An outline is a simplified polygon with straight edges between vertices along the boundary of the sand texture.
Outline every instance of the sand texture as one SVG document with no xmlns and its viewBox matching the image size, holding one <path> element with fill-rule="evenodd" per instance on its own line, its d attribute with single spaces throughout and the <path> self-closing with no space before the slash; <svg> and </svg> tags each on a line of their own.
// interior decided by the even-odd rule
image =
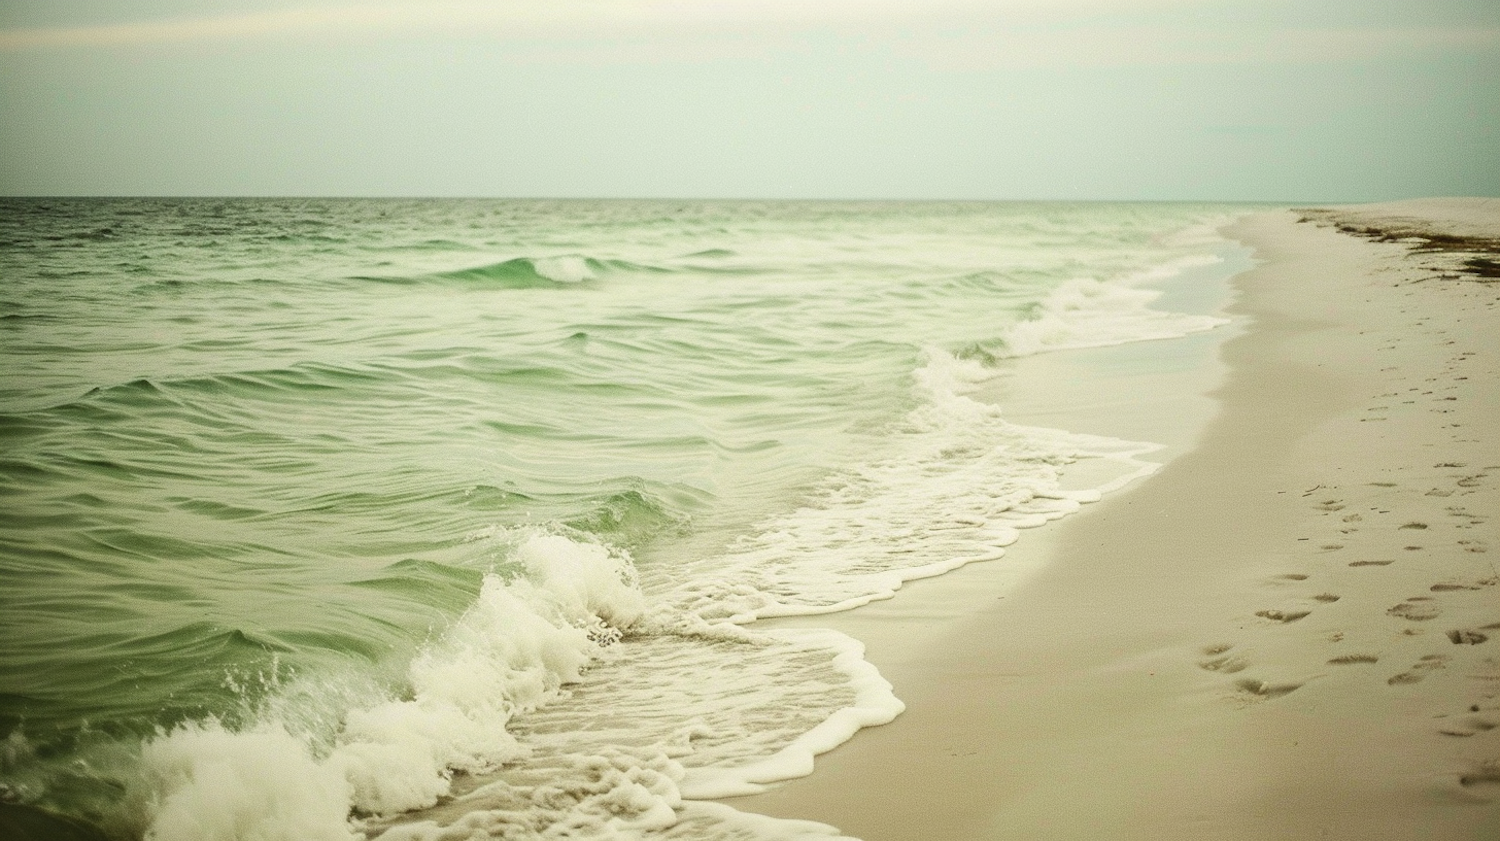
<svg viewBox="0 0 1500 841">
<path fill-rule="evenodd" d="M 979 839 L 1359 839 L 1500 839 L 1500 288 L 1478 264 L 1500 238 L 1500 201 L 1429 200 L 1331 211 L 1280 211 L 1248 217 L 1227 232 L 1255 249 L 1260 266 L 1236 278 L 1235 318 L 1211 371 L 1172 387 L 1217 381 L 1217 409 L 1186 450 L 1152 477 L 1051 528 L 1025 535 L 1001 562 L 1035 570 L 1002 598 L 983 596 L 989 571 L 964 572 L 846 616 L 841 627 L 871 639 L 870 655 L 909 706 L 904 715 L 821 758 L 816 773 L 769 793 L 730 801 L 736 808 L 828 822 L 865 841 L 975 841 Z M 1173 424 L 1181 394 L 1148 392 L 1136 402 L 1161 401 L 1160 424 Z M 968 608 L 949 607 L 962 589 Z"/>
</svg>

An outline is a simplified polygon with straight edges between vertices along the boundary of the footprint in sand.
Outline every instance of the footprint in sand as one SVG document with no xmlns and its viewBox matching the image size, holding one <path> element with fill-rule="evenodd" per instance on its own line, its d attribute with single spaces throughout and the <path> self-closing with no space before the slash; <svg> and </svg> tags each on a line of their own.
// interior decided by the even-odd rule
<svg viewBox="0 0 1500 841">
<path fill-rule="evenodd" d="M 1488 640 L 1488 635 L 1474 630 L 1449 630 L 1447 635 L 1451 642 L 1455 644 L 1474 645 L 1482 644 Z"/>
<path fill-rule="evenodd" d="M 1493 786 L 1500 785 L 1500 760 L 1491 760 L 1482 763 L 1473 770 L 1460 776 L 1459 781 L 1464 788 L 1471 788 L 1479 786 Z"/>
<path fill-rule="evenodd" d="M 1468 737 L 1495 729 L 1500 726 L 1500 721 L 1474 716 L 1465 719 L 1451 726 L 1439 730 L 1440 734 L 1457 737 Z"/>
<path fill-rule="evenodd" d="M 1434 592 L 1474 591 L 1493 586 L 1500 582 L 1500 578 L 1486 578 L 1467 583 L 1461 582 L 1444 582 L 1432 585 L 1429 589 Z"/>
<path fill-rule="evenodd" d="M 1287 624 L 1298 621 L 1310 615 L 1312 610 L 1300 609 L 1268 609 L 1255 612 L 1258 617 L 1282 624 Z M 1329 604 L 1339 601 L 1340 595 L 1324 592 L 1311 597 L 1314 601 L 1325 604 Z M 1304 581 L 1309 577 L 1305 574 L 1297 573 L 1288 573 L 1276 577 L 1276 581 Z"/>
<path fill-rule="evenodd" d="M 1249 663 L 1242 658 L 1233 656 L 1225 656 L 1199 662 L 1199 667 L 1205 670 L 1227 674 L 1235 674 L 1249 667 Z"/>
<path fill-rule="evenodd" d="M 1255 615 L 1269 620 L 1285 624 L 1297 621 L 1310 615 L 1310 611 L 1292 611 L 1270 610 L 1257 611 Z"/>
<path fill-rule="evenodd" d="M 1379 659 L 1378 655 L 1362 654 L 1352 654 L 1332 658 L 1326 662 L 1331 665 L 1343 665 L 1372 664 L 1377 663 Z"/>
<path fill-rule="evenodd" d="M 1427 621 L 1435 618 L 1441 614 L 1440 608 L 1431 603 L 1431 597 L 1412 597 L 1401 603 L 1388 609 L 1386 614 L 1413 621 Z"/>
<path fill-rule="evenodd" d="M 1236 686 L 1243 692 L 1257 699 L 1272 699 L 1282 697 L 1302 687 L 1304 683 L 1292 682 L 1274 684 L 1260 680 L 1251 678 L 1237 681 Z"/>
<path fill-rule="evenodd" d="M 1379 560 L 1377 561 L 1365 560 L 1363 561 L 1357 561 L 1349 563 L 1348 566 L 1353 567 L 1380 567 L 1387 566 L 1395 562 L 1391 560 Z"/>
<path fill-rule="evenodd" d="M 1445 655 L 1425 655 L 1412 668 L 1388 679 L 1387 683 L 1392 686 L 1401 685 L 1409 685 L 1421 682 L 1430 672 L 1445 668 L 1446 663 L 1449 658 Z"/>
<path fill-rule="evenodd" d="M 1198 666 L 1204 670 L 1229 674 L 1240 672 L 1249 666 L 1249 662 L 1240 657 L 1226 654 L 1235 646 L 1229 644 L 1221 644 L 1204 647 L 1201 652 L 1210 659 L 1199 661 Z"/>
</svg>

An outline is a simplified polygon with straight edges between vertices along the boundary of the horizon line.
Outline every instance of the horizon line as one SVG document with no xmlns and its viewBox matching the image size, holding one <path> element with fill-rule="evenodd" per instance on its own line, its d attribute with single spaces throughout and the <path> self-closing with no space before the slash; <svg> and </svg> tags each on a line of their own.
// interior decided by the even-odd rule
<svg viewBox="0 0 1500 841">
<path fill-rule="evenodd" d="M 1091 198 L 1023 197 L 989 198 L 963 197 L 849 197 L 827 196 L 778 197 L 767 196 L 579 195 L 539 195 L 348 193 L 117 193 L 0 193 L 0 200 L 126 200 L 130 199 L 227 200 L 440 200 L 593 202 L 612 201 L 791 202 L 862 203 L 896 202 L 905 203 L 1013 203 L 1228 204 L 1291 205 L 1300 204 L 1360 204 L 1430 198 L 1500 198 L 1500 194 L 1492 196 L 1469 196 L 1426 194 L 1393 197 L 1268 199 L 1226 198 Z"/>
</svg>

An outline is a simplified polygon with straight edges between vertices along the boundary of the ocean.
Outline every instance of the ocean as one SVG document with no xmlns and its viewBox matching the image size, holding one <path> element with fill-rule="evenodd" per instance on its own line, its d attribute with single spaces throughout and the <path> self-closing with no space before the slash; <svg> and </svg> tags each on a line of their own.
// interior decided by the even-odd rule
<svg viewBox="0 0 1500 841">
<path fill-rule="evenodd" d="M 761 619 L 837 612 L 890 596 L 906 581 L 976 562 L 1000 563 L 1016 538 L 1150 472 L 1152 445 L 1015 424 L 977 392 L 1033 354 L 1190 335 L 1225 323 L 1210 311 L 1174 311 L 1160 289 L 1188 275 L 1222 279 L 1245 257 L 1213 231 L 1244 208 L 1195 204 L 273 199 L 0 199 L 0 576 L 0 803 L 11 818 L 60 815 L 119 839 L 730 839 L 828 837 L 834 828 L 749 815 L 715 801 L 811 772 L 814 756 L 901 712 L 898 694 L 863 657 L 860 642 L 832 631 L 764 627 Z M 1063 473 L 1077 464 L 1105 465 L 1094 487 L 1064 486 Z"/>
</svg>

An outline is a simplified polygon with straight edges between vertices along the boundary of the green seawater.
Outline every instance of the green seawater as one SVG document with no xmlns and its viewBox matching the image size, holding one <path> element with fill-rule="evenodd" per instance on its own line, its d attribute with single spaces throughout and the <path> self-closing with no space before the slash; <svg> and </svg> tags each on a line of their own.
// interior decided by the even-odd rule
<svg viewBox="0 0 1500 841">
<path fill-rule="evenodd" d="M 991 370 L 1048 345 L 1044 330 L 1020 348 L 1017 327 L 1070 313 L 1051 296 L 1070 282 L 1127 282 L 1213 253 L 1209 228 L 1239 209 L 1212 205 L 441 200 L 6 199 L 0 201 L 0 733 L 3 798 L 107 823 L 137 767 L 139 744 L 186 722 L 214 721 L 233 731 L 274 714 L 327 741 L 352 705 L 409 692 L 409 666 L 476 603 L 486 575 L 517 578 L 519 530 L 539 529 L 630 554 L 646 595 L 713 575 L 713 556 L 800 505 L 845 466 L 875 459 L 924 398 L 913 378 L 936 353 Z M 328 691 L 298 696 L 309 675 Z M 1121 309 L 1124 338 L 1138 314 Z"/>
</svg>

